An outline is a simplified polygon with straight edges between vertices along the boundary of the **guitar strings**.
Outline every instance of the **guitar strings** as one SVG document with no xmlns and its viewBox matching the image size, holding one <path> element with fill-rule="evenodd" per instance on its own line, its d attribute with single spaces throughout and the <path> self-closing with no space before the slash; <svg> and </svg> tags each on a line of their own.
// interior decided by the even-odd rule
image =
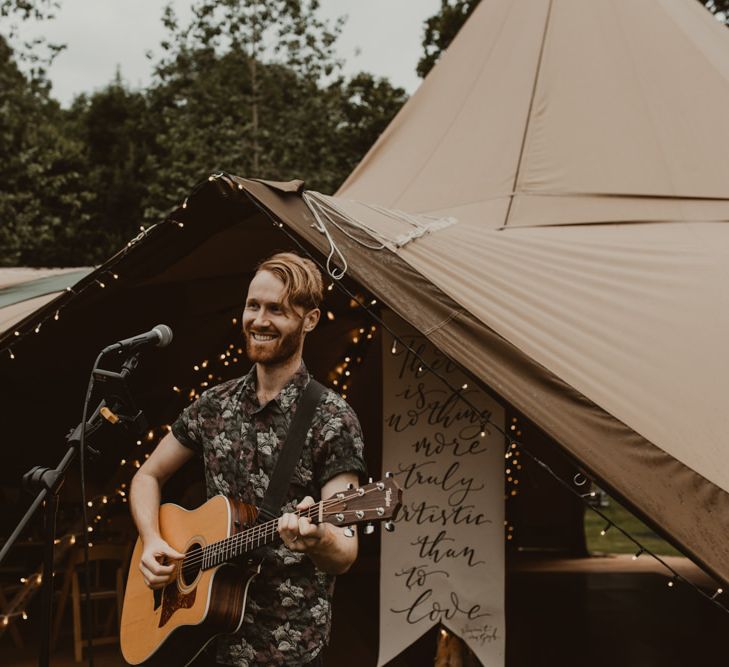
<svg viewBox="0 0 729 667">
<path fill-rule="evenodd" d="M 244 531 L 204 547 L 182 561 L 182 570 L 188 571 L 200 562 L 204 562 L 209 556 L 211 560 L 239 546 L 249 543 L 251 547 L 262 539 L 276 537 L 277 533 L 278 518 L 263 524 L 252 527 Z M 316 518 L 320 509 L 324 510 L 343 501 L 359 498 L 376 490 L 376 486 L 370 489 L 365 489 L 365 493 L 361 496 L 357 493 L 341 498 L 331 498 L 296 513 L 299 517 Z M 343 510 L 345 514 L 354 512 L 357 510 Z M 264 545 L 256 544 L 256 547 Z"/>
<path fill-rule="evenodd" d="M 186 574 L 195 569 L 199 563 L 204 565 L 206 560 L 214 561 L 217 557 L 230 553 L 229 558 L 236 548 L 249 543 L 251 548 L 256 543 L 256 548 L 265 545 L 268 538 L 276 538 L 278 531 L 278 518 L 274 520 L 249 528 L 241 532 L 214 543 L 205 546 L 197 550 L 182 560 L 181 570 Z M 376 486 L 369 489 L 365 489 L 364 494 L 357 493 L 341 498 L 334 497 L 320 502 L 306 509 L 294 513 L 299 517 L 310 518 L 316 518 L 321 510 L 325 510 L 344 501 L 362 497 L 377 490 Z M 343 510 L 341 514 L 351 514 L 358 510 Z M 264 539 L 262 544 L 257 543 Z"/>
<path fill-rule="evenodd" d="M 207 559 L 213 560 L 220 556 L 242 545 L 250 543 L 251 547 L 263 538 L 264 544 L 256 544 L 256 548 L 264 545 L 267 538 L 275 538 L 277 534 L 278 518 L 263 524 L 254 526 L 246 530 L 197 550 L 192 554 L 184 558 L 182 562 L 182 571 L 188 572 Z M 333 497 L 296 513 L 299 517 L 316 518 L 320 509 L 324 510 L 335 504 L 361 497 L 377 490 L 376 485 L 369 489 L 365 489 L 364 494 L 357 493 L 341 498 Z M 350 514 L 357 510 L 344 510 L 342 514 Z"/>
<path fill-rule="evenodd" d="M 205 562 L 207 559 L 209 567 L 219 564 L 229 558 L 233 557 L 233 553 L 238 547 L 246 545 L 253 549 L 269 543 L 270 539 L 279 537 L 277 527 L 278 519 L 250 528 L 245 531 L 206 546 L 198 550 L 194 554 L 183 559 L 181 568 L 184 573 L 188 574 L 195 569 L 200 562 L 205 570 Z M 319 507 L 316 505 L 296 513 L 299 517 L 315 518 L 319 512 Z M 351 513 L 357 510 L 344 510 L 343 513 Z M 322 510 L 327 506 L 322 503 Z"/>
</svg>

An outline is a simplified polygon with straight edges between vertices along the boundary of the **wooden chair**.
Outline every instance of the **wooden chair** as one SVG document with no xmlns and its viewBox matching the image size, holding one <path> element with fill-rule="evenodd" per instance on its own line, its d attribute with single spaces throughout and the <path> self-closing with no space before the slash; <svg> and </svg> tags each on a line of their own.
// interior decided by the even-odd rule
<svg viewBox="0 0 729 667">
<path fill-rule="evenodd" d="M 118 630 L 122 611 L 124 584 L 124 577 L 131 550 L 131 545 L 95 544 L 89 551 L 89 566 L 91 570 L 91 588 L 90 599 L 94 614 L 94 625 L 97 630 L 101 627 L 103 635 L 92 637 L 93 645 L 108 644 L 118 642 L 119 636 Z M 83 571 L 84 557 L 83 549 L 79 548 L 70 553 L 54 630 L 54 644 L 58 633 L 69 590 L 71 594 L 73 617 L 74 658 L 78 662 L 82 661 L 83 648 L 86 642 L 83 636 L 83 625 L 86 620 L 86 612 L 83 608 L 85 599 L 85 575 Z M 99 622 L 98 603 L 111 602 L 103 623 Z"/>
</svg>

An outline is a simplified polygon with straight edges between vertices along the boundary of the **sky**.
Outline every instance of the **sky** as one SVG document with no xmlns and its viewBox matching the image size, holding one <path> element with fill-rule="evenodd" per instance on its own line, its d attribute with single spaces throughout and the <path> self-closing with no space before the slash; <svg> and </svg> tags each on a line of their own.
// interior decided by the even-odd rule
<svg viewBox="0 0 729 667">
<path fill-rule="evenodd" d="M 143 87 L 151 81 L 151 61 L 144 55 L 148 50 L 160 55 L 159 45 L 165 34 L 160 19 L 166 0 L 62 0 L 55 19 L 40 26 L 24 26 L 23 37 L 41 34 L 51 42 L 67 44 L 67 48 L 58 56 L 48 73 L 53 86 L 52 95 L 67 106 L 76 94 L 101 88 L 112 80 L 118 67 L 124 80 L 132 87 Z M 421 82 L 414 70 L 421 55 L 424 21 L 438 11 L 440 0 L 321 0 L 321 17 L 333 20 L 342 15 L 349 17 L 337 44 L 338 55 L 344 62 L 344 74 L 366 71 L 386 78 L 411 94 Z M 189 15 L 189 0 L 174 0 L 173 5 L 181 19 Z"/>
</svg>

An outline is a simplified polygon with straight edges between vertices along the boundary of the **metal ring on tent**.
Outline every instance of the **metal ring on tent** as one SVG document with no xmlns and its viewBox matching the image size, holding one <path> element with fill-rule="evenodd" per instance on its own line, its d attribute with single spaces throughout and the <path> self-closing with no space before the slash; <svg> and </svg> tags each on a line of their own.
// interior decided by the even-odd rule
<svg viewBox="0 0 729 667">
<path fill-rule="evenodd" d="M 582 473 L 578 473 L 574 475 L 573 479 L 573 483 L 577 486 L 583 486 L 589 481 L 587 477 Z"/>
</svg>

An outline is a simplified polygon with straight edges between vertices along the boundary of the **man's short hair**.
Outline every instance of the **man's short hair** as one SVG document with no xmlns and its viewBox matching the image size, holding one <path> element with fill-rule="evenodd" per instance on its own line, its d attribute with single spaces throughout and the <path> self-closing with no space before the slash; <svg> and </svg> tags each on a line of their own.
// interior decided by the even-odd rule
<svg viewBox="0 0 729 667">
<path fill-rule="evenodd" d="M 285 287 L 285 299 L 292 305 L 303 307 L 307 311 L 319 307 L 324 297 L 324 287 L 321 272 L 313 261 L 291 252 L 284 252 L 275 254 L 259 263 L 256 269 L 256 273 L 264 270 L 270 272 L 282 281 Z"/>
</svg>

